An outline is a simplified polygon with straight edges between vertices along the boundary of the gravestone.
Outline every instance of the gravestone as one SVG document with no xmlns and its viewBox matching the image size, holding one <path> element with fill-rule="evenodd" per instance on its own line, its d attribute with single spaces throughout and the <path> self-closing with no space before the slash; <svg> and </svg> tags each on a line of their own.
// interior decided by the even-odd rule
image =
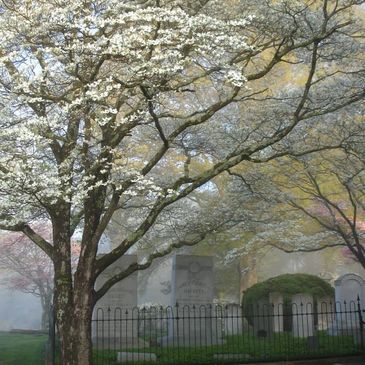
<svg viewBox="0 0 365 365">
<path fill-rule="evenodd" d="M 324 297 L 317 300 L 317 313 L 318 317 L 317 324 L 317 329 L 320 330 L 327 330 L 329 326 L 335 318 L 334 298 L 328 297 Z"/>
<path fill-rule="evenodd" d="M 173 260 L 172 281 L 172 300 L 171 305 L 175 305 L 177 303 L 181 306 L 186 305 L 193 306 L 213 304 L 214 294 L 213 257 L 206 256 L 176 255 Z"/>
<path fill-rule="evenodd" d="M 252 316 L 253 330 L 255 335 L 260 338 L 267 338 L 272 336 L 273 330 L 273 308 L 271 304 L 268 299 L 260 299 L 256 304 L 252 306 Z"/>
<path fill-rule="evenodd" d="M 284 321 L 283 304 L 284 300 L 283 299 L 283 295 L 277 292 L 273 292 L 269 294 L 269 302 L 271 303 L 273 311 L 273 331 L 277 333 L 279 333 L 284 331 Z"/>
<path fill-rule="evenodd" d="M 359 296 L 360 300 L 361 308 L 365 310 L 365 281 L 358 275 L 350 273 L 351 274 L 345 274 L 338 278 L 335 282 L 335 297 L 336 303 L 340 303 L 342 307 L 345 301 L 349 307 L 353 302 L 357 307 L 357 299 Z"/>
<path fill-rule="evenodd" d="M 312 295 L 301 293 L 303 294 L 297 294 L 292 296 L 292 304 L 293 324 L 292 333 L 294 337 L 310 337 L 314 335 L 314 324 L 313 297 Z"/>
<path fill-rule="evenodd" d="M 360 307 L 363 311 L 365 308 L 365 281 L 358 275 L 350 273 L 340 276 L 335 282 L 335 301 L 336 317 L 329 327 L 327 332 L 331 335 L 348 334 L 353 334 L 355 341 L 359 341 L 360 337 L 360 333 L 359 330 L 360 326 L 358 314 L 358 297 L 360 300 Z"/>
<path fill-rule="evenodd" d="M 94 346 L 106 348 L 109 346 L 114 348 L 117 345 L 120 349 L 135 346 L 138 342 L 138 324 L 137 311 L 132 309 L 137 306 L 137 271 L 111 287 L 105 295 L 96 303 L 93 315 L 93 323 L 92 334 Z M 99 290 L 107 280 L 126 269 L 130 265 L 137 261 L 137 255 L 124 255 L 100 274 L 95 283 L 95 290 Z M 131 321 L 132 315 L 135 320 Z"/>
<path fill-rule="evenodd" d="M 137 362 L 155 362 L 157 361 L 157 357 L 155 353 L 134 352 L 118 352 L 117 355 L 117 362 L 119 363 L 123 363 L 127 362 L 132 363 Z"/>
<path fill-rule="evenodd" d="M 214 285 L 213 258 L 208 256 L 176 255 L 173 260 L 171 295 L 171 310 L 168 314 L 168 335 L 158 340 L 161 345 L 176 346 L 206 345 L 222 343 L 223 332 L 222 325 L 223 309 L 213 305 L 214 293 Z"/>
<path fill-rule="evenodd" d="M 224 316 L 225 334 L 230 335 L 236 335 L 241 334 L 245 331 L 247 331 L 249 327 L 246 319 L 243 317 L 242 308 L 239 304 L 227 304 L 224 309 Z"/>
</svg>

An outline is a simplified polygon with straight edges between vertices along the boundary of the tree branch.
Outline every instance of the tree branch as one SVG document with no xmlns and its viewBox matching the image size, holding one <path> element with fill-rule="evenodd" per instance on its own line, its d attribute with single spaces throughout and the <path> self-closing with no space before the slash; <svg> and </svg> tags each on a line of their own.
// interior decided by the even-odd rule
<svg viewBox="0 0 365 365">
<path fill-rule="evenodd" d="M 182 240 L 176 243 L 172 244 L 167 248 L 163 250 L 155 252 L 149 256 L 145 262 L 141 263 L 134 263 L 132 264 L 122 272 L 114 276 L 105 282 L 95 293 L 95 301 L 99 300 L 100 298 L 104 296 L 109 289 L 114 285 L 127 277 L 133 273 L 137 271 L 144 270 L 151 266 L 154 260 L 168 255 L 174 250 L 186 246 L 192 246 L 197 244 L 203 240 L 206 236 L 206 234 L 200 234 L 196 239 L 188 241 L 189 240 Z"/>
<path fill-rule="evenodd" d="M 54 250 L 53 246 L 46 240 L 34 231 L 28 224 L 24 223 L 19 223 L 15 225 L 8 225 L 0 224 L 0 229 L 9 231 L 18 232 L 22 232 L 30 239 L 39 247 L 49 256 L 51 260 L 53 260 Z"/>
</svg>

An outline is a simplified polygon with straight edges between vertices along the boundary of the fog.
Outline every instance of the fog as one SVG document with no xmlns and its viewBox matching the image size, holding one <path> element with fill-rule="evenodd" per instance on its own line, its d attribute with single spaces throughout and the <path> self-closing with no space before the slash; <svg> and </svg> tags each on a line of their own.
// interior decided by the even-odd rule
<svg viewBox="0 0 365 365">
<path fill-rule="evenodd" d="M 365 270 L 358 264 L 342 256 L 339 250 L 330 250 L 314 253 L 308 253 L 286 254 L 277 250 L 273 250 L 258 260 L 255 268 L 249 268 L 256 272 L 258 281 L 262 281 L 274 276 L 286 273 L 309 273 L 321 277 L 331 283 L 341 275 L 348 272 L 356 273 L 365 278 Z M 40 329 L 41 323 L 41 307 L 39 298 L 29 294 L 25 294 L 18 291 L 10 291 L 0 287 L 0 331 L 5 331 L 13 329 Z M 169 305 L 171 298 L 171 281 L 172 259 L 168 259 L 158 260 L 147 270 L 139 273 L 138 288 L 138 304 L 148 303 L 153 304 Z M 229 270 L 236 270 L 236 268 L 230 267 L 225 267 L 227 279 Z M 239 292 L 231 294 L 241 294 Z"/>
<path fill-rule="evenodd" d="M 173 262 L 172 257 L 157 260 L 152 264 L 150 268 L 142 272 L 139 272 L 138 279 L 138 305 L 150 304 L 151 305 L 161 305 L 166 306 L 171 305 L 171 287 L 172 265 Z"/>
<path fill-rule="evenodd" d="M 318 276 L 324 279 L 333 285 L 334 281 L 340 276 L 347 273 L 354 273 L 359 275 L 365 279 L 365 269 L 358 263 L 341 255 L 341 250 L 335 249 L 330 249 L 318 252 L 304 253 L 292 253 L 288 254 L 276 249 L 273 249 L 261 258 L 257 266 L 258 280 L 263 281 L 274 276 L 289 273 L 306 273 Z"/>
<path fill-rule="evenodd" d="M 14 291 L 0 288 L 0 331 L 7 331 L 13 329 L 40 329 L 41 325 L 41 306 L 39 298 L 36 297 L 30 294 L 25 294 L 18 291 Z"/>
</svg>

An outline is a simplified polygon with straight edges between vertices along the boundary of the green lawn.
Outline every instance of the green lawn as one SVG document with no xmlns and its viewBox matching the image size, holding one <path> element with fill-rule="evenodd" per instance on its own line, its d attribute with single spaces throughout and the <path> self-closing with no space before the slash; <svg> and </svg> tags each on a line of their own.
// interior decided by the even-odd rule
<svg viewBox="0 0 365 365">
<path fill-rule="evenodd" d="M 226 343 L 223 345 L 196 347 L 169 347 L 165 348 L 153 347 L 143 349 L 123 350 L 121 351 L 129 351 L 151 353 L 156 353 L 159 364 L 195 364 L 210 364 L 214 363 L 214 355 L 220 354 L 221 358 L 217 362 L 235 363 L 240 362 L 240 363 L 261 361 L 330 357 L 359 354 L 359 346 L 355 344 L 352 336 L 341 336 L 337 337 L 329 336 L 324 332 L 318 332 L 317 336 L 319 344 L 315 349 L 308 346 L 308 340 L 305 338 L 295 338 L 291 334 L 287 333 L 276 334 L 270 339 L 261 340 L 248 333 L 240 336 L 230 336 L 226 338 Z M 117 351 L 109 350 L 99 351 L 94 352 L 95 365 L 116 365 L 116 361 Z M 140 363 L 146 365 L 150 362 L 146 362 Z M 134 361 L 134 365 L 138 363 Z"/>
<path fill-rule="evenodd" d="M 287 333 L 276 334 L 270 339 L 261 340 L 247 333 L 240 336 L 230 336 L 226 338 L 226 343 L 222 345 L 195 347 L 169 347 L 165 348 L 153 347 L 142 349 L 129 349 L 125 351 L 156 353 L 159 364 L 203 364 L 214 363 L 214 354 L 225 356 L 225 362 L 240 363 L 256 361 L 299 359 L 318 357 L 328 357 L 355 354 L 359 352 L 359 346 L 355 344 L 352 336 L 343 336 L 335 337 L 329 336 L 324 332 L 318 332 L 317 336 L 319 344 L 315 349 L 308 347 L 307 339 L 294 338 L 291 334 Z M 19 334 L 0 332 L 0 365 L 44 365 L 44 345 L 47 339 L 47 335 Z M 110 350 L 94 350 L 95 365 L 116 365 L 116 351 Z M 217 362 L 223 362 L 221 357 Z M 233 354 L 237 357 L 229 358 Z M 149 363 L 144 361 L 144 365 Z"/>
<path fill-rule="evenodd" d="M 0 332 L 0 365 L 43 365 L 44 363 L 43 357 L 44 345 L 47 339 L 47 335 L 20 334 Z"/>
</svg>

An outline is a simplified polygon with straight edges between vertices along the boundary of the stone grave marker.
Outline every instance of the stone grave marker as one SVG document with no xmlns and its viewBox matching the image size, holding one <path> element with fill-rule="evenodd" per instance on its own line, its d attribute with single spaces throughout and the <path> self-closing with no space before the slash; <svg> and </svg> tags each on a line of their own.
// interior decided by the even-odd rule
<svg viewBox="0 0 365 365">
<path fill-rule="evenodd" d="M 273 330 L 275 333 L 279 333 L 284 331 L 284 322 L 283 317 L 284 319 L 283 307 L 284 303 L 283 296 L 281 293 L 275 292 L 273 292 L 269 294 L 269 302 L 271 303 L 273 311 Z"/>
<path fill-rule="evenodd" d="M 94 346 L 106 348 L 109 346 L 114 348 L 116 344 L 122 349 L 136 345 L 138 342 L 138 323 L 136 310 L 132 311 L 137 305 L 137 271 L 120 282 L 111 287 L 105 295 L 96 303 L 93 315 L 93 323 L 92 334 Z M 124 255 L 100 274 L 95 283 L 95 289 L 97 290 L 110 278 L 124 270 L 131 264 L 137 261 L 137 255 Z M 132 315 L 135 320 L 131 321 Z"/>
<path fill-rule="evenodd" d="M 229 304 L 224 307 L 224 316 L 225 334 L 230 335 L 234 335 L 241 334 L 249 328 L 247 320 L 243 317 L 242 308 L 239 304 Z"/>
<path fill-rule="evenodd" d="M 345 301 L 349 307 L 352 301 L 357 307 L 357 297 L 359 296 L 360 300 L 361 308 L 365 310 L 365 283 L 364 279 L 359 276 L 355 274 L 350 273 L 340 276 L 335 282 L 335 297 L 336 305 L 341 304 L 339 305 L 343 306 Z"/>
<path fill-rule="evenodd" d="M 317 300 L 317 304 L 318 322 L 317 326 L 318 330 L 327 330 L 329 326 L 332 322 L 334 319 L 335 314 L 334 307 L 334 298 L 328 297 L 324 297 Z"/>
<path fill-rule="evenodd" d="M 292 300 L 292 305 L 293 323 L 292 332 L 294 337 L 310 337 L 314 336 L 314 335 L 313 296 L 311 295 L 302 293 L 302 294 L 293 295 Z"/>
<path fill-rule="evenodd" d="M 118 352 L 117 355 L 117 362 L 119 363 L 123 363 L 127 362 L 131 363 L 138 362 L 157 362 L 157 357 L 155 353 L 127 352 Z"/>
<path fill-rule="evenodd" d="M 214 297 L 213 257 L 207 256 L 176 255 L 173 260 L 172 281 L 172 300 L 171 305 L 175 305 L 177 302 L 180 306 L 187 305 L 191 306 L 193 305 L 197 306 L 202 305 L 212 304 Z"/>
<path fill-rule="evenodd" d="M 214 293 L 214 285 L 213 258 L 208 256 L 176 255 L 173 260 L 172 280 L 171 293 L 171 314 L 168 319 L 168 335 L 158 340 L 161 345 L 176 346 L 186 346 L 212 344 L 222 343 L 223 332 L 222 329 L 222 317 L 224 312 L 222 308 L 218 308 L 213 305 Z"/>
<path fill-rule="evenodd" d="M 348 334 L 352 333 L 357 343 L 360 338 L 359 329 L 360 325 L 357 312 L 358 308 L 358 302 L 357 298 L 359 297 L 360 301 L 360 307 L 363 311 L 365 308 L 365 280 L 356 274 L 351 273 L 340 276 L 335 282 L 335 301 L 336 317 L 329 327 L 327 332 L 331 335 L 336 335 L 344 333 Z"/>
<path fill-rule="evenodd" d="M 268 299 L 260 299 L 257 303 L 253 305 L 252 310 L 253 308 L 252 314 L 253 330 L 255 335 L 260 338 L 267 338 L 272 336 L 273 330 L 273 307 Z"/>
</svg>

